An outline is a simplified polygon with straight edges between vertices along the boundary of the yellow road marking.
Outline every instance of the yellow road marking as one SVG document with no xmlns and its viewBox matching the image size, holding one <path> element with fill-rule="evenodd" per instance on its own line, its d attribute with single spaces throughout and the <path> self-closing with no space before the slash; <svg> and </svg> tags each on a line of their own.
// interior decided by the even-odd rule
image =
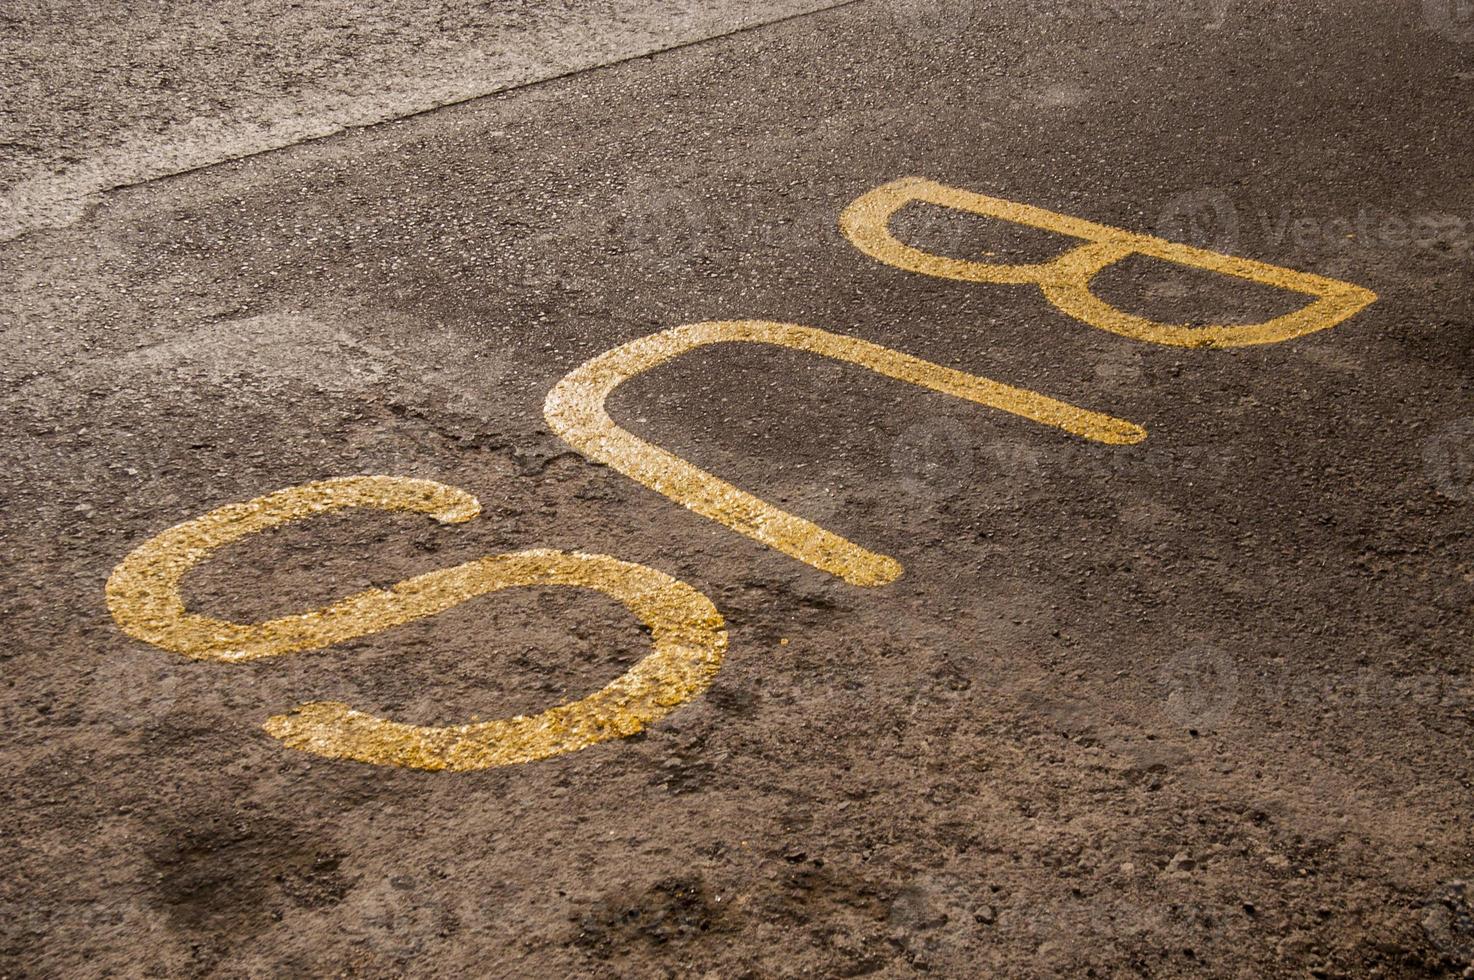
<svg viewBox="0 0 1474 980">
<path fill-rule="evenodd" d="M 140 546 L 115 569 L 106 585 L 108 607 L 121 629 L 129 636 L 196 659 L 237 662 L 317 649 L 436 614 L 478 596 L 514 586 L 556 585 L 589 588 L 618 599 L 652 632 L 653 652 L 596 694 L 531 716 L 449 727 L 419 727 L 374 717 L 337 702 L 310 703 L 266 721 L 266 730 L 289 746 L 323 756 L 426 769 L 470 770 L 533 761 L 635 733 L 707 688 L 720 665 L 727 641 L 721 616 L 705 596 L 680 581 L 648 567 L 602 555 L 535 550 L 488 557 L 409 579 L 386 590 L 368 590 L 314 611 L 251 625 L 227 622 L 187 613 L 179 590 L 183 575 L 231 542 L 290 521 L 352 507 L 420 512 L 446 523 L 461 523 L 479 514 L 479 502 L 462 490 L 429 481 L 379 476 L 322 481 L 279 491 L 246 503 L 228 505 L 166 531 Z"/>
<path fill-rule="evenodd" d="M 876 586 L 895 581 L 904 570 L 898 560 L 865 549 L 805 519 L 787 513 L 617 426 L 604 408 L 609 394 L 628 379 L 699 347 L 722 342 L 762 343 L 800 350 L 859 365 L 886 376 L 1027 418 L 1089 439 L 1110 444 L 1132 444 L 1146 438 L 1146 431 L 1133 423 L 1082 409 L 1040 394 L 948 368 L 879 345 L 809 327 L 761 321 L 730 321 L 689 324 L 637 339 L 591 359 L 558 382 L 546 397 L 544 412 L 551 429 L 586 457 L 604 463 L 697 513 L 855 585 Z"/>
<path fill-rule="evenodd" d="M 1084 323 L 1134 339 L 1184 347 L 1230 347 L 1279 342 L 1335 326 L 1376 300 L 1374 292 L 1350 283 L 1197 248 L 943 185 L 923 178 L 906 177 L 869 191 L 850 204 L 841 215 L 840 226 L 846 237 L 863 253 L 897 268 L 937 277 L 974 282 L 1038 285 L 1057 308 Z M 1313 296 L 1316 300 L 1296 311 L 1258 324 L 1193 326 L 1163 323 L 1126 313 L 1096 297 L 1089 288 L 1094 275 L 1134 253 Z M 1051 231 L 1087 241 L 1049 262 L 1025 264 L 994 264 L 938 256 L 902 243 L 891 234 L 889 224 L 895 213 L 911 202 L 924 202 Z"/>
</svg>

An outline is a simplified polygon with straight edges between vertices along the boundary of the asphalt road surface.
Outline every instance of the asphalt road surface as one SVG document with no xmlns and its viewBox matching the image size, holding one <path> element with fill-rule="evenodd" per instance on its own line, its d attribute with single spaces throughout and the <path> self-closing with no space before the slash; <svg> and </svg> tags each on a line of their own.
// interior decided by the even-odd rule
<svg viewBox="0 0 1474 980">
<path fill-rule="evenodd" d="M 252 24 L 267 53 L 232 67 L 246 39 L 204 13 L 174 31 L 137 17 L 116 28 L 55 4 L 20 4 L 5 66 L 10 159 L 0 267 L 4 763 L 0 976 L 1467 976 L 1474 959 L 1474 397 L 1474 10 L 1460 0 L 1201 0 L 1161 5 L 1118 0 L 865 1 L 747 8 L 529 5 L 513 27 L 547 45 L 521 53 L 503 22 L 465 7 L 381 22 L 369 46 L 334 36 L 365 4 L 319 4 Z M 206 105 L 184 157 L 160 157 L 188 104 L 90 67 L 110 35 L 142 38 L 129 57 Z M 733 321 L 740 337 L 620 370 L 607 352 L 681 325 Z M 853 202 L 910 176 L 954 203 L 904 202 L 888 225 L 901 251 L 886 253 Z M 1103 263 L 1093 294 L 1135 318 L 1085 311 L 1060 254 Z M 320 52 L 336 95 L 284 77 L 300 51 Z M 294 708 L 324 702 L 351 706 L 303 735 Z M 216 514 L 274 492 L 350 475 L 399 478 L 329 484 Z M 603 688 L 617 706 L 587 723 L 548 712 L 589 709 Z M 648 674 L 658 693 L 620 699 L 621 685 Z M 1339 312 L 1291 317 L 1322 291 Z M 1034 262 L 1010 283 L 980 267 Z"/>
</svg>

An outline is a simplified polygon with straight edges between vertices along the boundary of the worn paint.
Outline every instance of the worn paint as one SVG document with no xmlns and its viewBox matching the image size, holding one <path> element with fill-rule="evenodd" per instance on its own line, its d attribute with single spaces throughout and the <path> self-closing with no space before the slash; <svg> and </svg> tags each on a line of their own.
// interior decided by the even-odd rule
<svg viewBox="0 0 1474 980">
<path fill-rule="evenodd" d="M 705 689 L 720 666 L 727 640 L 721 615 L 703 594 L 660 571 L 603 555 L 536 550 L 487 557 L 406 580 L 386 590 L 368 589 L 324 608 L 256 624 L 231 623 L 187 612 L 179 588 L 184 575 L 232 542 L 288 522 L 353 507 L 420 512 L 447 524 L 468 521 L 480 511 L 476 499 L 462 490 L 429 481 L 385 476 L 366 476 L 323 481 L 279 491 L 245 503 L 227 505 L 162 533 L 137 548 L 113 571 L 106 588 L 109 609 L 123 632 L 138 639 L 196 659 L 239 662 L 318 649 L 433 615 L 490 592 L 516 586 L 571 586 L 593 589 L 621 601 L 652 633 L 653 652 L 603 689 L 583 699 L 528 716 L 447 727 L 412 726 L 372 716 L 337 702 L 310 703 L 266 721 L 265 730 L 291 747 L 329 757 L 427 769 L 471 770 L 536 760 L 636 733 Z"/>
<path fill-rule="evenodd" d="M 1229 347 L 1274 343 L 1333 327 L 1359 312 L 1376 299 L 1376 294 L 1361 286 L 1248 259 L 1218 253 L 940 184 L 923 178 L 907 177 L 876 188 L 852 202 L 841 215 L 840 226 L 846 237 L 862 252 L 897 268 L 926 275 L 969 282 L 1037 285 L 1054 306 L 1083 323 L 1138 340 L 1183 347 Z M 1313 301 L 1296 311 L 1256 324 L 1214 324 L 1199 326 L 1162 323 L 1122 311 L 1091 293 L 1092 278 L 1110 265 L 1137 254 L 1243 279 L 1314 297 Z M 901 242 L 890 233 L 890 220 L 902 207 L 918 202 L 956 209 L 1049 231 L 1087 241 L 1048 262 L 1019 264 L 986 263 L 934 255 Z"/>
<path fill-rule="evenodd" d="M 869 368 L 876 373 L 1017 415 L 1098 442 L 1119 445 L 1141 442 L 1147 431 L 1133 423 L 1080 408 L 1034 392 L 949 368 L 870 342 L 806 326 L 762 321 L 721 321 L 685 325 L 634 340 L 593 358 L 562 379 L 548 394 L 543 412 L 553 430 L 583 455 L 610 466 L 697 513 L 855 585 L 880 586 L 896 580 L 904 569 L 897 559 L 868 550 L 805 519 L 786 512 L 619 427 L 604 407 L 611 392 L 630 378 L 702 346 L 730 341 L 767 344 L 813 353 Z"/>
</svg>

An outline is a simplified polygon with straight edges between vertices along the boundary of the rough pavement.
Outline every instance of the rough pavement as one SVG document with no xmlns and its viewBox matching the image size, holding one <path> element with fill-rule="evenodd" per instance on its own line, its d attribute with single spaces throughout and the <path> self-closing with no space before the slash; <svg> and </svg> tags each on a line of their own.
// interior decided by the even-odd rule
<svg viewBox="0 0 1474 980">
<path fill-rule="evenodd" d="M 1474 371 L 1474 30 L 1455 5 L 1372 2 L 958 3 L 851 5 L 120 191 L 74 222 L 0 245 L 3 542 L 5 817 L 0 973 L 11 975 L 675 976 L 1459 975 L 1474 959 L 1470 898 Z M 649 638 L 614 600 L 574 589 L 514 589 L 327 650 L 241 664 L 200 663 L 126 638 L 108 616 L 103 583 L 122 557 L 168 526 L 277 489 L 359 472 L 433 479 L 477 495 L 482 516 L 450 527 L 413 515 L 350 511 L 245 538 L 185 579 L 189 608 L 243 623 L 284 615 L 486 555 L 540 547 L 603 553 L 654 567 L 707 594 L 725 619 L 731 643 L 711 689 L 636 736 L 526 765 L 448 774 L 327 759 L 282 747 L 260 725 L 302 701 L 333 700 L 422 726 L 531 713 L 604 686 L 648 652 Z M 863 192 L 908 175 L 1359 284 L 1380 298 L 1337 328 L 1278 344 L 1221 350 L 1143 344 L 1068 318 L 1032 287 L 963 283 L 904 272 L 866 257 L 839 232 L 839 213 Z M 737 344 L 697 351 L 619 387 L 609 413 L 639 436 L 905 565 L 895 584 L 860 589 L 743 537 L 572 451 L 543 421 L 547 390 L 585 360 L 656 330 L 713 319 L 768 319 L 846 334 L 1137 423 L 1150 433 L 1138 446 L 1108 446 L 798 352 Z M 1300 300 L 1146 260 L 1103 273 L 1100 294 L 1163 320 L 1264 319 Z M 942 255 L 1047 259 L 1059 238 L 918 206 L 898 216 L 897 234 Z"/>
<path fill-rule="evenodd" d="M 802 0 L 761 0 L 734 6 L 707 0 L 595 0 L 591 2 L 398 2 L 227 0 L 188 3 L 75 4 L 43 0 L 19 0 L 0 12 L 0 95 L 0 239 L 72 221 L 104 192 L 220 162 L 430 110 L 486 94 L 688 44 L 829 6 Z"/>
</svg>

